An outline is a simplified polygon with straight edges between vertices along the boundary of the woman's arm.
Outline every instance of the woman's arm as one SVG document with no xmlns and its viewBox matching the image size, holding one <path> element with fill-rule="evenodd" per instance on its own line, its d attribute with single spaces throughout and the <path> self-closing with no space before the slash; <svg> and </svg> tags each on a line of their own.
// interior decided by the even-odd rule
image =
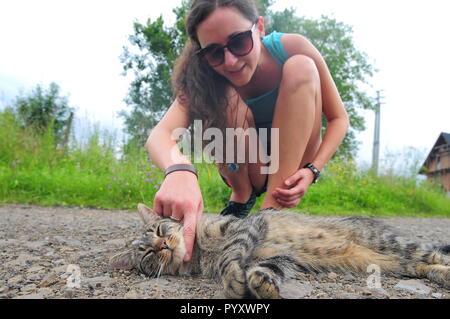
<svg viewBox="0 0 450 319">
<path fill-rule="evenodd" d="M 173 164 L 190 164 L 189 159 L 184 156 L 180 151 L 177 145 L 177 140 L 180 136 L 172 136 L 177 129 L 187 128 L 189 119 L 186 107 L 180 104 L 178 100 L 175 100 L 159 123 L 153 128 L 146 142 L 146 148 L 153 162 L 163 171 Z"/>
<path fill-rule="evenodd" d="M 191 257 L 195 238 L 196 225 L 202 214 L 203 210 L 203 201 L 197 177 L 193 173 L 185 171 L 176 171 L 167 175 L 155 196 L 153 204 L 154 211 L 162 216 L 174 218 L 176 220 L 182 220 L 184 227 L 184 243 L 186 250 L 184 261 L 189 261 Z M 184 156 L 180 151 L 176 142 L 181 134 L 181 129 L 187 128 L 189 121 L 188 113 L 185 107 L 176 100 L 171 106 L 162 119 L 155 127 L 150 134 L 146 144 L 146 147 L 152 160 L 160 169 L 165 170 L 170 166 L 176 164 L 190 164 L 189 159 Z M 177 136 L 173 133 L 178 131 Z"/>
</svg>

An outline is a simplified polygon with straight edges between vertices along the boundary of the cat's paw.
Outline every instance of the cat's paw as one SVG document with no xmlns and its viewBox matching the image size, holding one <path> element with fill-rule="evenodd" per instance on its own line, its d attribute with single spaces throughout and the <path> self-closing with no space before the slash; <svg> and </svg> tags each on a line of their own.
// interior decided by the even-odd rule
<svg viewBox="0 0 450 319">
<path fill-rule="evenodd" d="M 441 256 L 442 261 L 439 263 L 446 266 L 450 266 L 450 245 L 447 245 L 445 246 L 440 247 L 439 251 Z"/>
<path fill-rule="evenodd" d="M 441 265 L 418 265 L 416 268 L 416 274 L 419 277 L 425 277 L 432 281 L 437 283 L 448 289 L 450 286 L 450 267 Z"/>
<path fill-rule="evenodd" d="M 261 299 L 277 299 L 281 298 L 280 295 L 278 286 L 275 281 L 271 274 L 260 269 L 256 268 L 251 270 L 247 274 L 247 279 L 249 288 L 253 295 Z"/>
<path fill-rule="evenodd" d="M 247 293 L 245 273 L 238 263 L 233 262 L 228 265 L 222 277 L 222 283 L 225 290 L 225 294 L 227 298 L 237 299 L 245 297 L 249 293 Z"/>
</svg>

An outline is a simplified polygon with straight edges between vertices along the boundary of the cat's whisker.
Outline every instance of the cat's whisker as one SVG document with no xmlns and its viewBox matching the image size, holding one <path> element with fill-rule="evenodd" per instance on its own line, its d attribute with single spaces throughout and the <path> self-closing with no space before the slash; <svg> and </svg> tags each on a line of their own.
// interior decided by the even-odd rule
<svg viewBox="0 0 450 319">
<path fill-rule="evenodd" d="M 157 272 L 156 279 L 156 284 L 158 288 L 159 288 L 159 279 L 161 275 L 163 269 L 165 265 L 166 264 L 162 263 L 159 268 L 159 271 Z M 160 290 L 158 289 L 159 291 L 159 296 L 157 297 L 161 298 L 162 296 L 162 294 Z"/>
<path fill-rule="evenodd" d="M 165 265 L 164 262 L 162 265 L 161 263 L 159 270 L 157 274 L 157 278 L 159 279 L 161 275 L 163 269 Z"/>
<path fill-rule="evenodd" d="M 361 217 L 350 217 L 339 219 L 307 216 L 286 211 L 268 211 L 255 212 L 244 219 L 232 219 L 212 214 L 204 215 L 197 226 L 196 243 L 196 256 L 190 264 L 182 264 L 182 235 L 179 228 L 169 221 L 160 222 L 159 215 L 154 222 L 146 224 L 147 231 L 141 241 L 154 249 L 147 251 L 136 248 L 134 254 L 140 257 L 139 270 L 156 280 L 154 288 L 157 298 L 162 298 L 163 286 L 160 282 L 161 275 L 201 274 L 211 278 L 218 278 L 222 283 L 227 297 L 237 298 L 250 296 L 260 298 L 280 298 L 280 284 L 285 280 L 296 278 L 299 274 L 308 273 L 315 274 L 332 272 L 356 275 L 367 274 L 368 265 L 376 265 L 386 274 L 405 275 L 410 277 L 427 278 L 441 285 L 450 286 L 450 246 L 427 245 L 413 242 L 398 236 L 382 223 L 372 219 Z M 111 258 L 121 260 L 115 264 L 123 267 L 127 264 L 125 259 L 119 254 Z M 130 249 L 128 264 L 133 262 Z M 245 261 L 245 268 L 240 264 Z"/>
</svg>

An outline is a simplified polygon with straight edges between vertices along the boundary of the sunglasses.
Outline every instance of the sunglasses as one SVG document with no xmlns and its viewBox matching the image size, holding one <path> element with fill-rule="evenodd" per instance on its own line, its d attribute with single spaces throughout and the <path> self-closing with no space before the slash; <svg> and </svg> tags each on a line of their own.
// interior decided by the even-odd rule
<svg viewBox="0 0 450 319">
<path fill-rule="evenodd" d="M 255 28 L 256 24 L 254 24 L 250 30 L 235 34 L 228 41 L 226 45 L 222 46 L 218 44 L 212 44 L 196 52 L 198 55 L 206 60 L 212 67 L 216 67 L 224 63 L 225 58 L 225 54 L 224 49 L 227 48 L 229 52 L 235 56 L 240 57 L 245 56 L 249 54 L 253 48 L 253 39 L 252 34 Z"/>
</svg>

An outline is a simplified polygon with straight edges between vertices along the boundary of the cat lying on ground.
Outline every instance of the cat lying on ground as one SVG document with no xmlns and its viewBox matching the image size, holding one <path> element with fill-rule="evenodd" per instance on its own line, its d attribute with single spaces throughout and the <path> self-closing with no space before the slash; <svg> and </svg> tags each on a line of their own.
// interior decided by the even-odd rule
<svg viewBox="0 0 450 319">
<path fill-rule="evenodd" d="M 204 214 L 196 228 L 196 240 L 191 261 L 187 263 L 182 262 L 185 251 L 182 224 L 168 218 L 162 218 L 143 204 L 138 204 L 138 211 L 145 226 L 145 231 L 141 238 L 137 239 L 124 251 L 112 257 L 109 263 L 116 268 L 129 269 L 134 268 L 148 276 L 200 274 L 210 278 L 219 278 L 223 286 L 226 298 L 280 298 L 279 288 L 282 283 L 295 277 L 300 272 L 338 272 L 345 273 L 366 272 L 369 265 L 374 264 L 379 266 L 382 273 L 399 276 L 426 278 L 448 288 L 450 287 L 450 245 L 444 246 L 429 244 L 414 243 L 395 234 L 384 224 L 369 218 L 357 217 L 350 217 L 339 219 L 325 217 L 309 216 L 287 211 L 263 210 L 256 212 L 243 219 L 215 214 Z"/>
</svg>

